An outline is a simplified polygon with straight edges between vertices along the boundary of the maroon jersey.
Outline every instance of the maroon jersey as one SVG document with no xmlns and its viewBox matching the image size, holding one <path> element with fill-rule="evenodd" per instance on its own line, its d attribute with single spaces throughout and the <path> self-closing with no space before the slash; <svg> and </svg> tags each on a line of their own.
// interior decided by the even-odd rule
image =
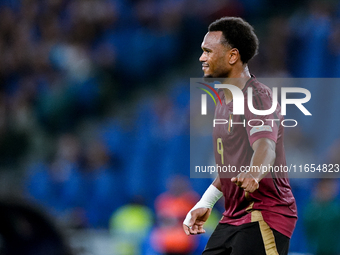
<svg viewBox="0 0 340 255">
<path fill-rule="evenodd" d="M 270 227 L 291 238 L 297 218 L 297 213 L 295 200 L 288 179 L 288 174 L 283 171 L 269 173 L 260 182 L 259 189 L 249 194 L 252 201 L 246 200 L 244 190 L 231 182 L 230 178 L 238 175 L 245 166 L 250 166 L 251 159 L 253 154 L 252 144 L 259 138 L 268 138 L 272 140 L 276 143 L 276 158 L 273 166 L 282 167 L 286 166 L 285 154 L 283 141 L 284 139 L 284 127 L 280 124 L 283 119 L 279 103 L 274 113 L 263 116 L 255 115 L 249 111 L 247 100 L 247 93 L 248 87 L 252 87 L 253 91 L 253 105 L 255 109 L 262 110 L 270 109 L 272 105 L 272 91 L 266 86 L 260 83 L 253 76 L 247 82 L 243 90 L 244 98 L 244 115 L 233 115 L 233 102 L 226 104 L 224 98 L 224 93 L 222 89 L 219 90 L 219 95 L 222 100 L 222 104 L 217 104 L 215 111 L 215 119 L 221 119 L 228 120 L 228 124 L 216 124 L 213 130 L 214 150 L 216 162 L 217 166 L 234 166 L 233 170 L 237 172 L 231 172 L 230 167 L 226 174 L 219 171 L 222 187 L 222 191 L 225 197 L 225 211 L 220 222 L 235 225 L 239 225 L 253 221 L 251 211 L 257 210 L 261 211 L 263 218 Z M 261 125 L 262 123 L 263 127 L 251 127 Z"/>
</svg>

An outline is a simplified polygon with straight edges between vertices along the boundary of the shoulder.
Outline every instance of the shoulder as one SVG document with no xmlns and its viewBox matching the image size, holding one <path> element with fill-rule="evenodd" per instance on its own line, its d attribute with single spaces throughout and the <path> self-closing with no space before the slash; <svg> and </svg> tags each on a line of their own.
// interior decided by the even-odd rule
<svg viewBox="0 0 340 255">
<path fill-rule="evenodd" d="M 259 110 L 266 110 L 271 108 L 273 101 L 273 94 L 271 89 L 267 86 L 262 83 L 261 83 L 255 79 L 253 79 L 251 83 L 249 83 L 244 93 L 247 94 L 247 99 L 245 103 L 245 104 L 248 109 L 248 94 L 251 93 L 251 100 L 254 107 Z"/>
<path fill-rule="evenodd" d="M 254 78 L 247 87 L 247 90 L 244 92 L 248 94 L 249 90 L 250 89 L 251 89 L 253 98 L 255 97 L 259 97 L 263 99 L 271 99 L 272 97 L 272 90 L 267 86 L 260 82 Z"/>
</svg>

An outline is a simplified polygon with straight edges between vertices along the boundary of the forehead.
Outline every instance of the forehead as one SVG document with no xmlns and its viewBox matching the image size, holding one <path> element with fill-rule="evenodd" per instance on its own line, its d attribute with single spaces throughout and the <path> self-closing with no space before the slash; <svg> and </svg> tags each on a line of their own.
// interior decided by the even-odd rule
<svg viewBox="0 0 340 255">
<path fill-rule="evenodd" d="M 205 47 L 210 48 L 215 46 L 216 47 L 217 45 L 221 45 L 221 41 L 222 37 L 223 36 L 222 31 L 214 31 L 212 32 L 208 32 L 205 36 L 201 46 L 203 48 Z"/>
</svg>

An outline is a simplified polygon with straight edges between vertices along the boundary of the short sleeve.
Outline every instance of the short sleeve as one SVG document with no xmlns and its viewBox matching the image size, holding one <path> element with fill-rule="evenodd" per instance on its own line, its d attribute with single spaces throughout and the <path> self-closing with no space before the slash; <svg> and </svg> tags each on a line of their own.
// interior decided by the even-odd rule
<svg viewBox="0 0 340 255">
<path fill-rule="evenodd" d="M 261 138 L 268 138 L 272 140 L 276 143 L 277 142 L 279 125 L 281 116 L 278 111 L 280 108 L 278 104 L 275 110 L 272 114 L 266 115 L 256 115 L 252 113 L 249 109 L 247 102 L 247 98 L 245 98 L 245 113 L 246 129 L 250 145 L 252 146 L 255 141 Z M 272 106 L 272 96 L 270 92 L 266 91 L 259 93 L 254 93 L 252 103 L 253 101 L 253 107 L 258 110 L 269 110 Z"/>
</svg>

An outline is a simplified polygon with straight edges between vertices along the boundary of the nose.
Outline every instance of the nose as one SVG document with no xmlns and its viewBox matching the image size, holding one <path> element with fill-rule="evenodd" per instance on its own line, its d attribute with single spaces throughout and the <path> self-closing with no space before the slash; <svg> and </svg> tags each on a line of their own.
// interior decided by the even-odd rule
<svg viewBox="0 0 340 255">
<path fill-rule="evenodd" d="M 199 59 L 200 62 L 205 62 L 207 59 L 206 52 L 203 52 Z"/>
</svg>

